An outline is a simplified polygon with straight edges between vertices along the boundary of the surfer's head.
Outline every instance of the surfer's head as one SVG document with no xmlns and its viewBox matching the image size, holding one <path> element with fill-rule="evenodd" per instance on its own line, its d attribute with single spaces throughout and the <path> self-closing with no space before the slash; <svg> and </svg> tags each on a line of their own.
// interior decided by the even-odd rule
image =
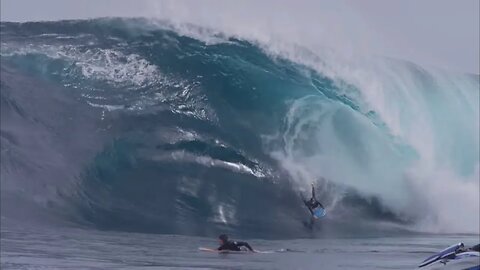
<svg viewBox="0 0 480 270">
<path fill-rule="evenodd" d="M 228 241 L 228 236 L 226 234 L 222 234 L 218 236 L 218 238 L 222 244 Z"/>
</svg>

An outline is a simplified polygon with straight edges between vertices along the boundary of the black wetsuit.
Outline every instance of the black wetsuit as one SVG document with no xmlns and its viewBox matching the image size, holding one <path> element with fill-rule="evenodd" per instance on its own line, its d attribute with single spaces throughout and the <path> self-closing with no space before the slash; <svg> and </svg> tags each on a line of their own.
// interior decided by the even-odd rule
<svg viewBox="0 0 480 270">
<path fill-rule="evenodd" d="M 311 213 L 312 215 L 315 213 L 312 211 L 318 207 L 322 207 L 323 209 L 323 207 L 319 202 L 312 198 L 312 199 L 308 201 L 304 201 L 304 202 L 308 209 Z"/>
<path fill-rule="evenodd" d="M 454 258 L 456 254 L 461 254 L 461 253 L 473 251 L 480 252 L 480 244 L 478 244 L 470 248 L 466 248 L 463 244 L 462 242 L 461 245 L 461 246 L 455 250 L 455 255 L 453 255 Z"/>
<path fill-rule="evenodd" d="M 223 251 L 221 250 L 230 251 L 241 251 L 243 250 L 239 247 L 245 247 L 249 249 L 247 250 L 253 251 L 253 250 L 250 245 L 246 242 L 228 241 L 227 241 L 216 250 Z"/>
<path fill-rule="evenodd" d="M 314 215 L 313 210 L 318 207 L 320 207 L 324 208 L 322 204 L 316 200 L 318 199 L 315 198 L 315 191 L 313 185 L 312 188 L 312 196 L 310 200 L 304 200 L 304 202 L 307 207 L 311 213 L 313 215 Z"/>
</svg>

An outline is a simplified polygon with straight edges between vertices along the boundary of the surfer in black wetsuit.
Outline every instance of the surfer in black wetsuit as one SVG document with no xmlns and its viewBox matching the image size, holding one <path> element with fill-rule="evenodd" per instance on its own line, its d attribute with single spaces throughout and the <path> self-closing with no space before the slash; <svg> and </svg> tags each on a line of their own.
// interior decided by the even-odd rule
<svg viewBox="0 0 480 270">
<path fill-rule="evenodd" d="M 246 247 L 249 251 L 254 252 L 255 252 L 252 248 L 247 242 L 233 241 L 229 241 L 228 237 L 226 234 L 222 234 L 218 237 L 221 246 L 217 248 L 217 250 L 222 251 L 244 251 L 240 248 L 242 247 Z"/>
<path fill-rule="evenodd" d="M 459 254 L 465 252 L 473 251 L 480 252 L 480 244 L 478 244 L 470 248 L 466 248 L 462 242 L 460 246 L 455 252 L 457 254 Z"/>
<path fill-rule="evenodd" d="M 314 213 L 314 210 L 318 207 L 324 208 L 322 204 L 316 199 L 315 195 L 315 191 L 313 183 L 311 184 L 312 190 L 312 197 L 308 200 L 303 200 L 305 205 L 306 205 L 313 217 Z"/>
<path fill-rule="evenodd" d="M 313 226 L 316 218 L 315 213 L 314 214 L 315 209 L 320 208 L 318 207 L 324 208 L 322 204 L 316 199 L 314 186 L 312 182 L 311 186 L 312 188 L 312 197 L 308 200 L 303 199 L 304 204 L 306 205 L 311 214 L 310 222 L 308 223 L 304 222 L 304 225 L 311 229 L 313 229 Z"/>
</svg>

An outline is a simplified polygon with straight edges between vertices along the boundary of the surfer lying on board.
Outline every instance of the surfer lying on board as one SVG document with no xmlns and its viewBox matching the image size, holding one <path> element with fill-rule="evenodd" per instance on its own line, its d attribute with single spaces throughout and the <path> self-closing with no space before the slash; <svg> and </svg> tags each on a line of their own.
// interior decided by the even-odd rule
<svg viewBox="0 0 480 270">
<path fill-rule="evenodd" d="M 242 247 L 246 247 L 249 251 L 254 252 L 255 252 L 252 248 L 247 242 L 231 241 L 229 240 L 227 235 L 222 233 L 219 237 L 220 247 L 217 248 L 217 250 L 222 251 L 244 251 L 240 248 Z"/>
<path fill-rule="evenodd" d="M 471 251 L 480 252 L 480 244 L 478 244 L 470 248 L 465 247 L 463 243 L 461 243 L 457 250 L 454 252 L 457 254 L 464 253 L 462 252 L 467 252 Z"/>
<path fill-rule="evenodd" d="M 313 183 L 311 184 L 312 190 L 312 195 L 311 199 L 307 201 L 307 200 L 304 199 L 304 202 L 307 207 L 312 215 L 313 217 L 314 215 L 314 210 L 318 207 L 324 208 L 322 204 L 316 199 L 315 195 L 315 191 Z"/>
</svg>

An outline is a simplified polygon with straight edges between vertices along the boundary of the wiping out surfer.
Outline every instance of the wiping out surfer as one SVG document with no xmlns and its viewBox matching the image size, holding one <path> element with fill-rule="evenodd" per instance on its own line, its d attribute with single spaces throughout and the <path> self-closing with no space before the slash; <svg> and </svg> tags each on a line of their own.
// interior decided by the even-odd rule
<svg viewBox="0 0 480 270">
<path fill-rule="evenodd" d="M 312 182 L 311 186 L 312 190 L 312 195 L 310 199 L 308 200 L 303 199 L 304 204 L 306 205 L 311 214 L 310 224 L 307 224 L 303 223 L 308 227 L 313 228 L 314 220 L 320 217 L 322 217 L 326 214 L 324 206 L 316 199 L 315 192 L 314 184 Z"/>
<path fill-rule="evenodd" d="M 315 189 L 313 183 L 311 184 L 312 192 L 312 196 L 309 200 L 305 200 L 304 198 L 304 204 L 305 204 L 312 215 L 313 216 L 315 216 L 315 212 L 319 207 L 323 209 L 324 209 L 324 207 L 316 198 L 315 193 Z"/>
<path fill-rule="evenodd" d="M 217 248 L 218 251 L 245 251 L 245 247 L 248 251 L 255 252 L 250 245 L 246 242 L 235 241 L 231 241 L 229 240 L 227 235 L 225 234 L 221 234 L 218 238 L 220 243 L 220 247 Z"/>
</svg>

